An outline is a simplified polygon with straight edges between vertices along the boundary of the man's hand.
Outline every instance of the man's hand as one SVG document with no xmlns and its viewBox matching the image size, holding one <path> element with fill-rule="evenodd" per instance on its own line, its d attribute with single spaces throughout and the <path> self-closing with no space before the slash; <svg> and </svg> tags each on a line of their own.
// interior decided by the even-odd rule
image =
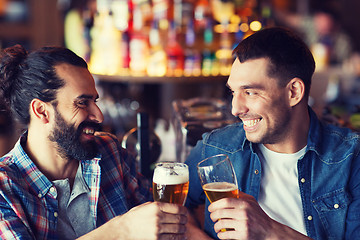
<svg viewBox="0 0 360 240">
<path fill-rule="evenodd" d="M 187 211 L 185 207 L 174 204 L 162 203 L 156 202 L 150 203 L 151 202 L 135 207 L 123 215 L 119 217 L 119 223 L 118 227 L 121 232 L 125 233 L 125 238 L 120 239 L 159 239 L 163 240 L 169 239 L 176 240 L 185 239 L 186 228 L 185 226 L 187 222 Z"/>
<path fill-rule="evenodd" d="M 146 239 L 151 240 L 155 239 L 162 240 L 182 240 L 186 239 L 186 235 L 187 211 L 185 207 L 174 204 L 154 202 L 148 202 L 133 208 L 126 213 L 112 219 L 98 228 L 79 238 L 79 239 L 84 239 L 91 240 L 95 239 L 118 240 L 144 240 Z"/>
<path fill-rule="evenodd" d="M 271 219 L 261 208 L 255 199 L 255 198 L 247 194 L 241 193 L 240 197 L 236 199 L 234 198 L 227 198 L 221 199 L 211 204 L 208 209 L 209 210 L 212 221 L 216 222 L 214 226 L 215 231 L 220 239 L 253 239 L 257 240 L 270 239 L 308 239 L 307 237 L 292 229 Z M 222 231 L 226 228 L 235 230 L 227 231 Z"/>
</svg>

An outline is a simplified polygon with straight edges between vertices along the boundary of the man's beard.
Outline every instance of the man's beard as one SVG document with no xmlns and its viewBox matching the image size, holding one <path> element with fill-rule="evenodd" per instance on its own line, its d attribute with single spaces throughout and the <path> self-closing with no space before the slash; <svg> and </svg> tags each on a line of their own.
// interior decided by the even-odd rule
<svg viewBox="0 0 360 240">
<path fill-rule="evenodd" d="M 83 131 L 84 127 L 88 126 L 92 127 L 96 130 L 99 129 L 99 124 L 92 122 L 82 122 L 76 130 L 74 124 L 68 124 L 55 107 L 55 127 L 49 136 L 49 140 L 57 143 L 57 149 L 60 155 L 68 159 L 84 160 L 88 160 L 93 158 L 98 154 L 98 149 L 95 140 L 91 141 L 82 142 L 80 138 Z"/>
</svg>

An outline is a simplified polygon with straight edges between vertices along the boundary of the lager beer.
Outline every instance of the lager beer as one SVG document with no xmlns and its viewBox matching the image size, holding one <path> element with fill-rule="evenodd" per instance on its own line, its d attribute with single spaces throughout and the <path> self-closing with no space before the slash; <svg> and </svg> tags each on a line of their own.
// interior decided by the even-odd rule
<svg viewBox="0 0 360 240">
<path fill-rule="evenodd" d="M 187 165 L 180 163 L 161 163 L 156 166 L 154 171 L 153 182 L 153 197 L 155 201 L 171 203 L 182 205 L 184 204 L 187 196 L 189 184 L 189 176 L 188 169 Z"/>
<path fill-rule="evenodd" d="M 238 196 L 239 191 L 236 185 L 232 183 L 224 182 L 211 182 L 213 183 L 208 183 L 204 185 L 203 184 L 203 189 L 210 202 L 211 203 L 220 199 L 225 198 L 237 198 Z"/>
<path fill-rule="evenodd" d="M 239 191 L 237 185 L 237 181 L 234 169 L 231 162 L 229 158 L 226 154 L 220 154 L 213 156 L 209 157 L 203 160 L 198 163 L 197 168 L 201 183 L 203 189 L 208 199 L 211 203 L 223 198 L 238 198 Z M 220 230 L 223 232 L 226 231 L 233 231 L 233 228 L 225 228 Z"/>
</svg>

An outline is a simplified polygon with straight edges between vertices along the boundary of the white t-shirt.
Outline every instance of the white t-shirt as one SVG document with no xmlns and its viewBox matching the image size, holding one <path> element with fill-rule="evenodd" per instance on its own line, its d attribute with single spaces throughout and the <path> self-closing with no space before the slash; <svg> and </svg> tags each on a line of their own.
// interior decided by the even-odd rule
<svg viewBox="0 0 360 240">
<path fill-rule="evenodd" d="M 263 144 L 258 144 L 261 154 L 259 154 L 262 166 L 262 175 L 260 192 L 258 201 L 261 207 L 269 217 L 298 231 L 306 235 L 306 230 L 298 180 L 298 174 L 297 163 L 300 157 L 304 155 L 306 147 L 293 154 L 287 154 L 274 152 L 266 148 Z"/>
</svg>

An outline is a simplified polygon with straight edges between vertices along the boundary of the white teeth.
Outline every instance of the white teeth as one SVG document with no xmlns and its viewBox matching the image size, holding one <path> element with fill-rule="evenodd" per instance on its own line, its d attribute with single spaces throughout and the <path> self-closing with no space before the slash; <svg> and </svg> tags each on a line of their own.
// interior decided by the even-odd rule
<svg viewBox="0 0 360 240">
<path fill-rule="evenodd" d="M 254 119 L 250 120 L 243 120 L 243 124 L 248 127 L 251 127 L 257 124 L 260 120 L 261 119 L 252 120 Z"/>
<path fill-rule="evenodd" d="M 87 134 L 94 134 L 94 129 L 84 129 L 83 132 Z"/>
</svg>

